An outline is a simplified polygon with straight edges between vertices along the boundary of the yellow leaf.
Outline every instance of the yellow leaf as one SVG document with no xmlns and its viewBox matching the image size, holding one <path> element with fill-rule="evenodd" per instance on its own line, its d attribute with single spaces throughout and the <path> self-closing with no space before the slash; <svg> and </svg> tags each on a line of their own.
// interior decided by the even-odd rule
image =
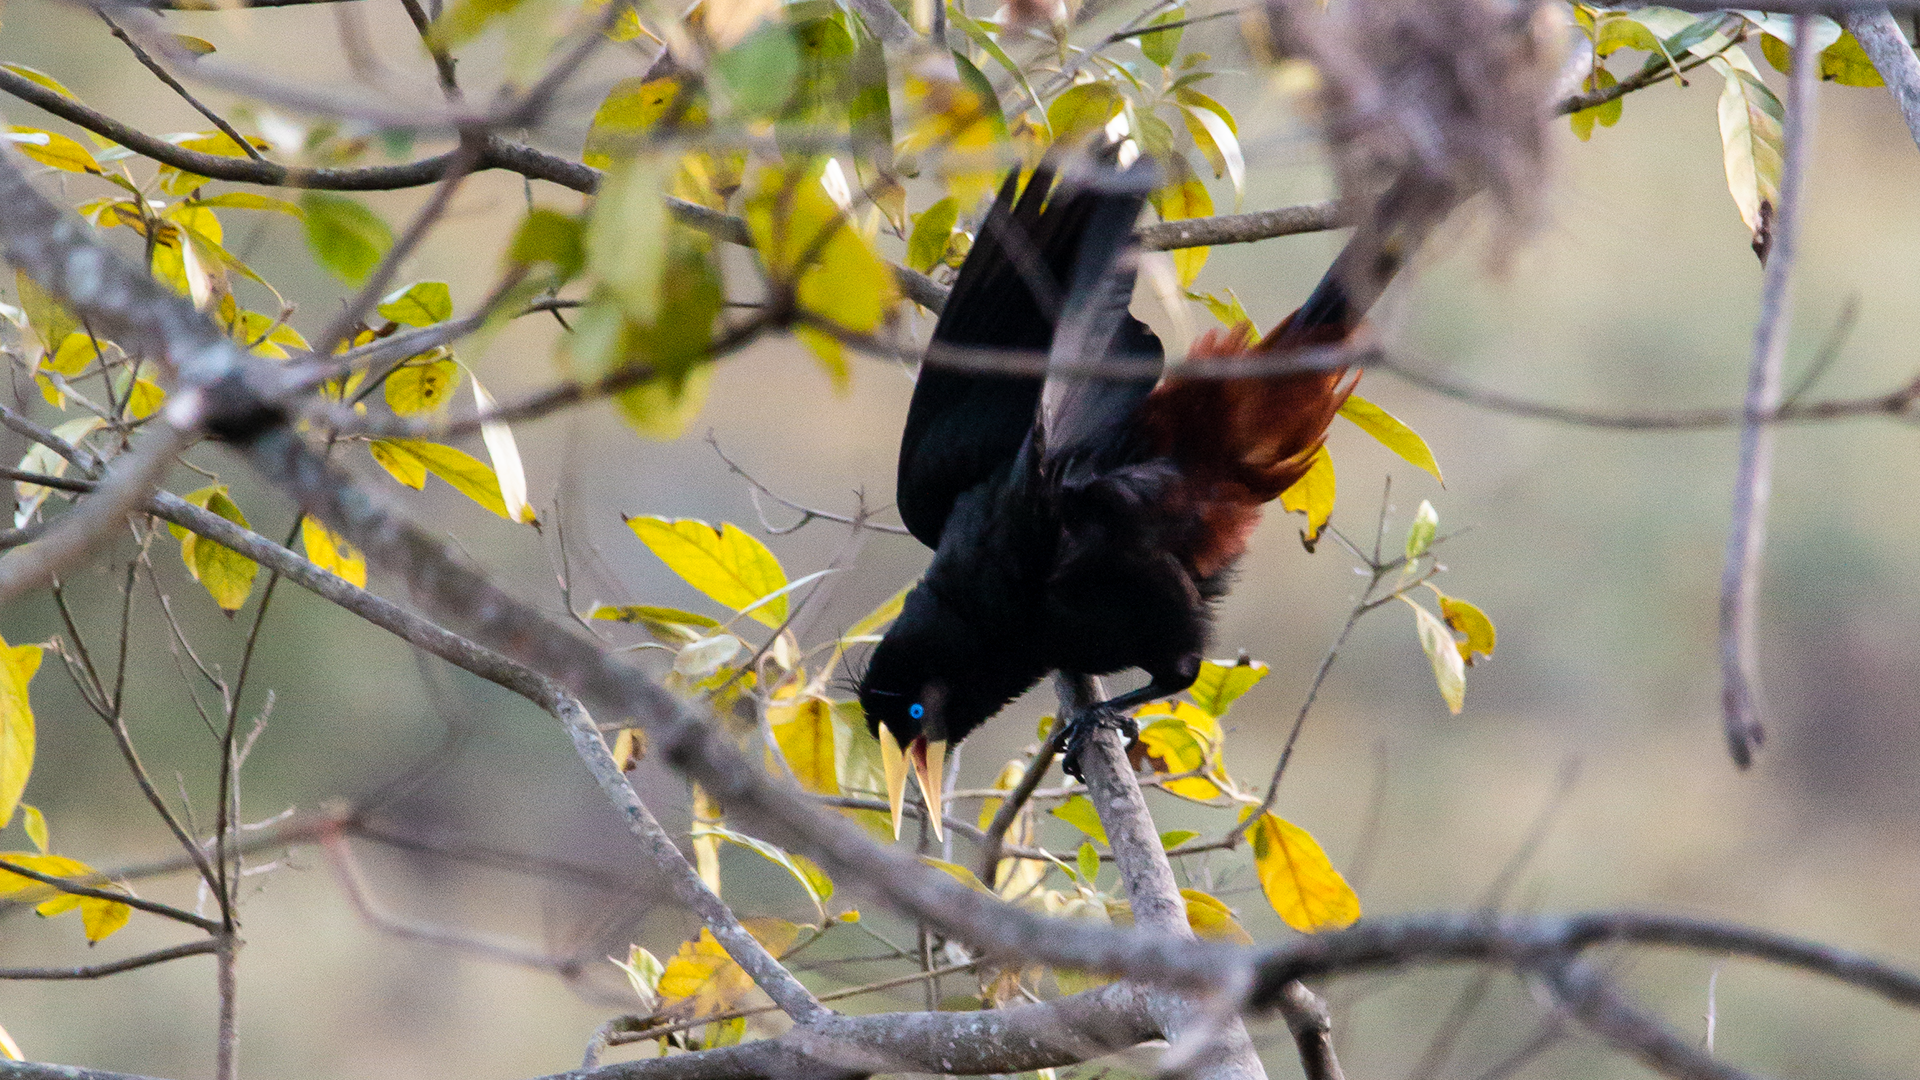
<svg viewBox="0 0 1920 1080">
<path fill-rule="evenodd" d="M 1307 525 L 1302 530 L 1302 540 L 1310 551 L 1330 517 L 1336 498 L 1336 476 L 1329 452 L 1323 444 L 1315 453 L 1307 472 L 1281 495 L 1282 506 L 1289 512 L 1304 512 L 1307 516 Z"/>
<path fill-rule="evenodd" d="M 390 374 L 383 386 L 385 400 L 395 414 L 405 416 L 435 410 L 444 406 L 448 395 L 459 380 L 459 365 L 443 352 L 441 358 L 408 363 Z"/>
<path fill-rule="evenodd" d="M 84 174 L 105 175 L 105 171 L 87 148 L 72 138 L 58 133 L 17 125 L 13 125 L 7 137 L 18 151 L 34 161 L 65 171 Z"/>
<path fill-rule="evenodd" d="M 1476 606 L 1462 599 L 1440 594 L 1438 597 L 1442 616 L 1451 629 L 1466 639 L 1458 643 L 1458 649 L 1464 662 L 1469 666 L 1474 665 L 1476 655 L 1490 658 L 1494 653 L 1497 637 L 1496 629 L 1488 617 Z"/>
<path fill-rule="evenodd" d="M 754 987 L 752 980 L 731 958 L 710 931 L 704 928 L 694 940 L 684 943 L 666 965 L 657 985 L 663 1008 L 677 1008 L 697 1018 L 728 1011 Z M 743 927 L 777 959 L 791 947 L 800 929 L 794 924 L 771 918 L 743 919 Z"/>
<path fill-rule="evenodd" d="M 303 517 L 301 522 L 303 546 L 309 560 L 324 569 L 360 588 L 365 588 L 367 580 L 367 569 L 364 555 L 344 539 L 311 517 Z"/>
<path fill-rule="evenodd" d="M 1153 720 L 1140 730 L 1139 739 L 1166 774 L 1191 772 L 1211 765 L 1218 766 L 1222 732 L 1213 715 L 1188 702 L 1160 702 L 1143 708 L 1135 715 L 1142 721 Z M 1218 786 L 1205 777 L 1195 776 L 1165 783 L 1165 790 L 1179 797 L 1205 801 L 1223 794 Z"/>
<path fill-rule="evenodd" d="M 998 150 L 1009 134 L 991 85 L 964 56 L 931 54 L 907 71 L 901 82 L 907 130 L 899 147 L 904 155 L 930 157 L 944 190 L 963 206 L 970 206 L 991 192 L 1003 170 Z"/>
<path fill-rule="evenodd" d="M 1439 689 L 1451 713 L 1458 714 L 1463 709 L 1465 686 L 1465 663 L 1450 627 L 1432 612 L 1403 596 L 1414 612 L 1419 643 L 1429 660 Z"/>
<path fill-rule="evenodd" d="M 1359 918 L 1361 911 L 1359 900 L 1310 833 L 1271 813 L 1262 814 L 1252 829 L 1256 872 L 1269 903 L 1288 925 L 1304 933 L 1346 928 Z"/>
<path fill-rule="evenodd" d="M 39 645 L 8 646 L 0 639 L 0 827 L 10 822 L 32 771 L 36 747 L 36 725 L 29 694 L 29 684 L 40 664 L 42 651 Z"/>
<path fill-rule="evenodd" d="M 1201 710 L 1214 717 L 1224 716 L 1235 701 L 1264 679 L 1270 672 L 1267 664 L 1242 658 L 1238 661 L 1203 661 L 1199 675 L 1187 691 L 1188 695 Z"/>
<path fill-rule="evenodd" d="M 729 1011 L 738 1000 L 754 988 L 752 980 L 731 958 L 709 930 L 703 928 L 696 939 L 685 943 L 668 962 L 658 984 L 663 1008 L 681 1007 L 694 1017 L 703 1017 Z"/>
<path fill-rule="evenodd" d="M 425 474 L 430 472 L 444 480 L 461 493 L 502 518 L 513 520 L 507 510 L 497 476 L 489 466 L 463 451 L 454 447 L 422 440 L 404 439 L 386 439 L 369 442 L 370 453 L 399 481 L 417 489 L 424 485 Z"/>
<path fill-rule="evenodd" d="M 857 334 L 878 331 L 897 298 L 897 287 L 891 270 L 856 229 L 823 183 L 824 164 L 802 169 L 762 168 L 745 202 L 743 210 L 759 256 L 774 280 L 791 285 L 798 307 Z"/>
<path fill-rule="evenodd" d="M 596 110 L 591 120 L 582 154 L 583 164 L 602 169 L 610 168 L 617 156 L 624 157 L 641 144 L 641 137 L 674 111 L 681 91 L 681 80 L 672 76 L 653 79 L 629 78 L 616 82 Z"/>
<path fill-rule="evenodd" d="M 1583 142 L 1590 140 L 1594 126 L 1610 127 L 1617 123 L 1623 113 L 1624 98 L 1616 97 L 1609 101 L 1574 112 L 1568 117 L 1573 134 Z M 1582 83 L 1580 88 L 1584 92 L 1604 90 L 1617 84 L 1617 79 L 1603 67 L 1597 67 Z"/>
<path fill-rule="evenodd" d="M 1252 938 L 1238 923 L 1231 908 L 1215 897 L 1196 889 L 1184 888 L 1179 891 L 1186 902 L 1186 915 L 1189 926 L 1200 939 L 1207 940 L 1220 940 L 1248 946 L 1253 944 Z"/>
<path fill-rule="evenodd" d="M 217 606 L 230 614 L 245 604 L 259 567 L 253 560 L 216 542 L 177 528 L 180 537 L 182 559 L 188 570 L 207 590 Z M 250 527 L 242 512 L 229 496 L 225 485 L 214 485 L 184 496 L 187 501 L 245 528 Z"/>
<path fill-rule="evenodd" d="M 1169 221 L 1209 216 L 1213 214 L 1214 207 L 1205 185 L 1196 177 L 1188 174 L 1179 182 L 1157 190 L 1151 196 L 1151 202 L 1163 220 Z M 1180 283 L 1183 288 L 1191 286 L 1206 262 L 1210 251 L 1209 247 L 1194 247 L 1176 250 L 1171 253 Z"/>
<path fill-rule="evenodd" d="M 94 337 L 84 330 L 77 330 L 68 334 L 42 363 L 43 368 L 69 378 L 82 374 L 99 356 Z"/>
<path fill-rule="evenodd" d="M 1884 80 L 1851 31 L 1845 31 L 1835 43 L 1820 53 L 1820 74 L 1823 79 L 1837 82 L 1843 85 L 1861 87 L 1879 87 L 1885 85 Z"/>
<path fill-rule="evenodd" d="M 400 483 L 417 490 L 423 489 L 427 473 L 424 462 L 407 450 L 402 440 L 373 440 L 368 445 L 371 456 Z"/>
<path fill-rule="evenodd" d="M 991 895 L 991 891 L 980 880 L 971 869 L 951 862 L 923 855 L 921 861 L 931 867 L 941 871 L 973 890 Z"/>
<path fill-rule="evenodd" d="M 715 601 L 733 610 L 741 610 L 788 586 L 787 577 L 777 558 L 763 543 L 729 522 L 717 528 L 699 520 L 642 516 L 625 519 L 629 526 L 677 575 Z M 752 617 L 772 627 L 780 626 L 788 616 L 788 598 L 782 594 L 752 609 Z"/>
<path fill-rule="evenodd" d="M 132 384 L 126 400 L 126 413 L 129 418 L 135 420 L 144 419 L 157 411 L 166 401 L 166 393 L 159 385 L 145 378 L 137 378 Z"/>
<path fill-rule="evenodd" d="M 27 830 L 27 839 L 33 841 L 33 846 L 39 848 L 42 855 L 46 854 L 49 841 L 47 834 L 47 815 L 40 812 L 40 808 L 27 803 L 20 803 L 20 826 Z"/>
<path fill-rule="evenodd" d="M 841 794 L 836 771 L 834 732 L 831 702 L 809 695 L 776 701 L 767 707 L 767 718 L 780 751 L 799 783 L 808 790 L 819 794 L 835 796 Z"/>
<path fill-rule="evenodd" d="M 1350 421 L 1408 462 L 1426 471 L 1444 486 L 1444 479 L 1430 449 L 1422 438 L 1407 425 L 1372 402 L 1356 394 L 1348 396 L 1338 413 Z"/>
<path fill-rule="evenodd" d="M 84 933 L 90 943 L 96 943 L 125 926 L 130 917 L 131 907 L 121 902 L 65 893 L 55 887 L 0 869 L 0 896 L 9 896 L 17 902 L 36 903 L 36 913 L 44 917 L 51 917 L 73 910 L 81 910 Z M 95 876 L 95 871 L 84 863 L 64 856 L 24 852 L 0 852 L 0 859 L 24 869 L 59 878 L 83 879 Z"/>
<path fill-rule="evenodd" d="M 25 1055 L 17 1043 L 4 1028 L 0 1028 L 0 1059 L 26 1061 Z M 6 65 L 13 68 L 18 65 Z"/>
</svg>

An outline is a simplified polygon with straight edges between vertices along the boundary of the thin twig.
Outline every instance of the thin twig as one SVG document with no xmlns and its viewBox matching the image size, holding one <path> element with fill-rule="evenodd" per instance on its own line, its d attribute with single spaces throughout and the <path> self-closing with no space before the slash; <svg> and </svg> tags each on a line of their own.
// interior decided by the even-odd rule
<svg viewBox="0 0 1920 1080">
<path fill-rule="evenodd" d="M 1772 473 L 1773 433 L 1770 427 L 1750 418 L 1742 427 L 1739 460 L 1720 599 L 1720 655 L 1723 684 L 1722 705 L 1726 739 L 1733 761 L 1746 769 L 1765 735 L 1761 720 L 1757 633 L 1757 606 Z M 1772 217 L 1770 239 L 1762 246 L 1766 268 L 1745 404 L 1746 414 L 1753 419 L 1778 409 L 1781 397 L 1781 373 L 1790 319 L 1789 291 L 1797 250 L 1816 87 L 1817 58 L 1805 49 L 1796 52 L 1786 109 L 1780 207 Z M 1796 41 L 1807 41 L 1813 16 L 1802 14 L 1795 17 Z"/>
<path fill-rule="evenodd" d="M 65 980 L 88 980 L 101 978 L 185 957 L 215 953 L 221 949 L 221 939 L 211 938 L 157 950 L 121 960 L 94 965 L 60 968 L 0 968 L 0 981 Z"/>
<path fill-rule="evenodd" d="M 251 141 L 234 129 L 227 121 L 201 102 L 182 84 L 117 24 L 105 11 L 96 7 L 95 12 L 110 29 L 112 35 L 126 45 L 140 63 L 154 73 L 159 79 L 231 140 L 250 159 L 264 163 L 265 159 Z"/>
</svg>

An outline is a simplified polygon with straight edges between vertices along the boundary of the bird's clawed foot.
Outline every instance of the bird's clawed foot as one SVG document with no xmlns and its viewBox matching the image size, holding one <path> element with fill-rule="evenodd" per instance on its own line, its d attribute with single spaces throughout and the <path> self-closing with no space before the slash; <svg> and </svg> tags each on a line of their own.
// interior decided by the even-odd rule
<svg viewBox="0 0 1920 1080">
<path fill-rule="evenodd" d="M 1128 744 L 1138 736 L 1138 729 L 1131 715 L 1107 702 L 1095 704 L 1067 720 L 1066 740 L 1062 757 L 1062 769 L 1073 779 L 1085 782 L 1081 767 L 1082 756 L 1095 733 L 1104 728 L 1120 732 Z"/>
</svg>

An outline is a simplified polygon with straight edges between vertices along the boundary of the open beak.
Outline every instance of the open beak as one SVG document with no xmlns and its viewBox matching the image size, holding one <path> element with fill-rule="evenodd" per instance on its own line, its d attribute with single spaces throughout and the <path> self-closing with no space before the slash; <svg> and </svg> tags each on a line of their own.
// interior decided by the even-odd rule
<svg viewBox="0 0 1920 1080">
<path fill-rule="evenodd" d="M 902 807 L 906 781 L 906 764 L 902 749 L 896 738 L 885 725 L 880 724 L 877 732 L 895 841 L 900 838 L 902 821 Z"/>
<path fill-rule="evenodd" d="M 908 755 L 911 759 L 927 810 L 934 837 L 939 840 L 944 840 L 942 817 L 943 803 L 942 797 L 945 753 L 947 746 L 945 740 L 931 741 L 919 736 L 909 747 Z"/>
<path fill-rule="evenodd" d="M 927 806 L 929 819 L 936 839 L 945 839 L 941 816 L 944 764 L 946 741 L 930 741 L 917 736 L 904 751 L 890 730 L 883 723 L 877 731 L 895 840 L 899 839 L 902 825 L 902 809 L 909 761 Z"/>
</svg>

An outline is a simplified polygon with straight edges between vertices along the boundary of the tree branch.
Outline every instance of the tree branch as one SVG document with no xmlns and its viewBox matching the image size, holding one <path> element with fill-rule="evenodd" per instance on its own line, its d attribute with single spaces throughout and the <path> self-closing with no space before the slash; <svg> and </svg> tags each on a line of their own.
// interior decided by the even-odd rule
<svg viewBox="0 0 1920 1080">
<path fill-rule="evenodd" d="M 1098 813 L 1130 902 L 1135 926 L 1177 940 L 1194 941 L 1184 901 L 1117 730 L 1102 727 L 1088 740 L 1081 761 L 1089 796 Z M 1196 1053 L 1188 1052 L 1186 1074 L 1201 1080 L 1265 1080 L 1266 1072 L 1241 1020 L 1232 1011 L 1230 1002 L 1197 1002 L 1161 991 L 1147 992 L 1148 1009 L 1171 1043 L 1206 1044 Z M 1061 709 L 1055 727 L 1064 729 L 1071 718 L 1082 718 L 1102 696 L 1093 678 L 1059 673 L 1055 680 Z M 1218 1004 L 1228 1005 L 1223 1016 Z"/>
<path fill-rule="evenodd" d="M 1720 655 L 1723 683 L 1723 721 L 1730 754 L 1738 767 L 1747 768 L 1763 739 L 1756 634 L 1759 579 L 1771 483 L 1773 431 L 1759 419 L 1780 407 L 1781 373 L 1790 314 L 1788 294 L 1796 255 L 1816 84 L 1817 58 L 1804 50 L 1795 57 L 1786 109 L 1780 205 L 1772 216 L 1770 232 L 1755 243 L 1766 265 L 1760 317 L 1755 331 L 1730 528 L 1721 585 L 1720 614 Z M 1811 30 L 1811 15 L 1801 14 L 1795 20 L 1796 40 L 1805 41 Z M 1768 222 L 1767 204 L 1761 210 L 1764 233 Z"/>
<path fill-rule="evenodd" d="M 1886 6 L 1871 9 L 1855 9 L 1846 13 L 1843 20 L 1882 77 L 1916 143 L 1920 145 L 1920 61 Z"/>
</svg>

